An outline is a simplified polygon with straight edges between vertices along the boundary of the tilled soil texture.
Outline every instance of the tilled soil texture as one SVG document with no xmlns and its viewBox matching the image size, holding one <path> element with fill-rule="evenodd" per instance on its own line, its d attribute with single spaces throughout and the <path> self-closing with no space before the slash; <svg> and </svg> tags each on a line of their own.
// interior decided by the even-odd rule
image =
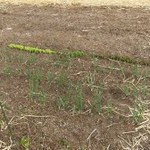
<svg viewBox="0 0 150 150">
<path fill-rule="evenodd" d="M 12 141 L 19 141 L 24 136 L 30 137 L 30 150 L 58 150 L 62 149 L 69 150 L 85 149 L 98 150 L 122 150 L 123 145 L 120 144 L 120 140 L 124 143 L 126 148 L 133 148 L 138 140 L 132 137 L 132 132 L 128 136 L 125 132 L 134 131 L 136 126 L 133 122 L 132 118 L 128 117 L 130 112 L 127 106 L 134 107 L 134 99 L 138 94 L 135 87 L 135 95 L 128 95 L 128 89 L 124 91 L 117 87 L 125 83 L 133 87 L 136 82 L 136 86 L 141 86 L 140 83 L 144 81 L 146 90 L 150 81 L 148 77 L 143 78 L 137 75 L 138 71 L 127 64 L 114 61 L 91 59 L 93 58 L 74 59 L 71 61 L 60 56 L 53 56 L 28 54 L 27 52 L 21 52 L 7 48 L 8 44 L 13 43 L 42 48 L 49 48 L 58 51 L 67 51 L 81 50 L 87 53 L 95 53 L 99 55 L 111 55 L 128 56 L 134 59 L 141 58 L 149 61 L 150 57 L 150 10 L 139 8 L 113 7 L 77 7 L 45 6 L 41 7 L 26 5 L 18 6 L 12 5 L 8 5 L 0 8 L 0 90 L 1 98 L 8 107 L 6 113 L 13 132 Z M 83 83 L 85 94 L 86 107 L 81 113 L 76 112 L 75 108 L 71 105 L 67 110 L 55 108 L 54 99 L 60 95 L 67 95 L 70 89 L 65 87 L 69 85 L 70 80 L 74 83 L 79 82 Z M 38 80 L 42 91 L 46 91 L 48 101 L 43 105 L 35 101 L 30 99 L 31 95 L 29 90 L 30 86 L 30 79 L 31 73 L 37 69 L 43 76 Z M 100 115 L 96 113 L 90 113 L 89 108 L 93 90 L 100 84 L 103 90 L 102 97 L 102 105 L 105 106 Z M 4 147 L 11 144 L 5 120 L 1 118 L 0 135 L 0 141 L 5 142 Z M 145 150 L 149 150 L 150 144 L 147 135 L 142 144 Z M 149 99 L 149 94 L 145 95 L 140 93 L 140 98 L 145 99 Z M 23 148 L 14 144 L 14 150 Z M 49 83 L 52 77 L 50 73 L 54 73 L 53 81 Z M 71 96 L 73 100 L 72 95 L 78 96 L 78 93 L 74 94 L 76 87 Z M 45 94 L 42 93 L 41 100 L 45 99 Z M 133 132 L 134 136 L 138 136 L 138 132 Z M 147 68 L 141 67 L 139 68 L 149 70 L 149 65 Z M 60 73 L 62 78 L 57 79 Z M 64 72 L 68 75 L 68 78 L 65 77 Z M 127 142 L 123 139 L 125 134 Z M 111 107 L 116 110 L 112 112 Z M 47 73 L 49 73 L 49 77 L 46 77 Z M 109 104 L 108 100 L 111 100 L 111 104 Z M 65 78 L 67 82 L 63 83 Z M 120 109 L 117 112 L 116 108 Z M 132 72 L 129 70 L 132 68 Z M 143 90 L 142 92 L 148 92 Z"/>
<path fill-rule="evenodd" d="M 139 58 L 141 57 L 148 60 L 150 57 L 150 11 L 142 9 L 123 8 L 91 7 L 71 8 L 49 7 L 40 7 L 24 6 L 20 7 L 16 6 L 9 6 L 4 10 L 0 10 L 0 25 L 1 33 L 0 44 L 5 46 L 9 43 L 18 43 L 37 47 L 46 48 L 50 48 L 56 50 L 68 49 L 71 50 L 81 50 L 90 52 L 94 52 L 100 54 L 105 53 L 121 55 L 126 56 L 131 56 L 135 58 Z"/>
</svg>

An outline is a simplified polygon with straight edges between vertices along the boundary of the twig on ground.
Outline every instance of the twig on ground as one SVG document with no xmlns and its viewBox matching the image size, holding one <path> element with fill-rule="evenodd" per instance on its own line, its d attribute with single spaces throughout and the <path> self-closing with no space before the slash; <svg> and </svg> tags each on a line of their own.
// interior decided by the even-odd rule
<svg viewBox="0 0 150 150">
<path fill-rule="evenodd" d="M 0 102 L 0 106 L 2 113 L 2 114 L 7 125 L 10 136 L 13 137 L 13 135 L 12 130 L 7 117 L 4 107 L 2 103 L 3 102 Z"/>
</svg>

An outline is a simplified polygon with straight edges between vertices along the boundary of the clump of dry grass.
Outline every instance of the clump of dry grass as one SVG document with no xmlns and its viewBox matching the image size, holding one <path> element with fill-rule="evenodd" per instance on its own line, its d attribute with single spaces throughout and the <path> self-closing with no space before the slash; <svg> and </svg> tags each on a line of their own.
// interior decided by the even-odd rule
<svg viewBox="0 0 150 150">
<path fill-rule="evenodd" d="M 120 140 L 119 141 L 121 146 L 123 150 L 145 150 L 144 145 L 143 147 L 143 143 L 147 143 L 149 141 L 150 129 L 150 111 L 149 110 L 145 111 L 142 115 L 142 117 L 143 121 L 139 123 L 137 127 L 136 126 L 135 131 L 125 132 L 123 133 L 126 134 L 137 133 L 137 136 L 133 136 L 132 139 L 128 139 L 130 138 L 126 139 L 124 138 L 119 136 Z"/>
<path fill-rule="evenodd" d="M 13 146 L 14 147 L 15 146 L 12 142 L 11 137 L 10 139 L 10 144 L 8 144 L 0 140 L 0 149 L 3 150 L 11 150 Z"/>
</svg>

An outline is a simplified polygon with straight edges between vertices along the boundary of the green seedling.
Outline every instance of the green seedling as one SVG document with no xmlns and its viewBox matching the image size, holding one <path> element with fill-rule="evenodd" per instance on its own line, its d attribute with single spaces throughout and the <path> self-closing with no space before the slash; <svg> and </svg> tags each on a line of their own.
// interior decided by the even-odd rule
<svg viewBox="0 0 150 150">
<path fill-rule="evenodd" d="M 78 111 L 83 111 L 84 107 L 84 96 L 83 92 L 82 85 L 78 83 L 77 87 L 76 85 L 75 94 L 75 98 L 74 96 L 75 100 L 75 109 Z"/>
<path fill-rule="evenodd" d="M 110 55 L 101 55 L 93 54 L 90 56 L 95 57 L 101 59 L 105 59 L 109 60 L 110 59 L 122 62 L 124 62 L 137 65 L 144 65 L 148 66 L 150 65 L 150 61 L 147 61 L 143 59 L 137 59 L 131 58 L 127 56 Z M 18 44 L 9 44 L 8 47 L 12 49 L 17 49 L 21 51 L 26 51 L 32 53 L 37 53 L 52 54 L 56 54 L 57 52 L 54 51 L 49 49 L 42 49 L 26 46 Z M 71 58 L 76 58 L 81 57 L 85 55 L 85 53 L 81 51 L 72 51 L 74 52 L 69 52 L 67 55 Z M 60 53 L 58 54 L 62 55 L 62 53 Z"/>
<path fill-rule="evenodd" d="M 113 107 L 111 102 L 109 100 L 107 103 L 106 110 L 108 114 L 111 114 L 113 111 Z"/>
<path fill-rule="evenodd" d="M 143 119 L 143 115 L 146 109 L 146 107 L 140 102 L 138 102 L 134 105 L 136 106 L 132 109 L 131 110 L 131 115 L 133 119 L 136 124 L 140 123 Z"/>
<path fill-rule="evenodd" d="M 112 55 L 105 55 L 107 54 L 103 55 L 92 54 L 92 57 L 97 57 L 95 58 L 109 60 L 110 59 L 118 61 L 127 63 L 131 64 L 140 65 L 150 66 L 150 61 L 147 61 L 143 59 L 137 59 L 131 58 L 127 56 Z"/>
<path fill-rule="evenodd" d="M 26 75 L 28 80 L 32 79 L 35 80 L 36 80 L 40 82 L 43 78 L 44 75 L 43 74 L 40 70 L 27 70 L 27 71 Z"/>
<path fill-rule="evenodd" d="M 44 91 L 40 91 L 38 94 L 38 102 L 42 103 L 43 105 L 45 103 L 47 99 L 47 95 Z"/>
<path fill-rule="evenodd" d="M 92 89 L 90 90 L 93 91 L 95 87 L 96 79 L 96 71 L 93 72 L 95 73 L 89 73 L 89 75 L 87 77 L 87 82 L 88 86 Z"/>
<path fill-rule="evenodd" d="M 133 65 L 132 68 L 131 72 L 134 77 L 138 77 L 139 76 L 139 72 L 138 67 L 137 65 Z"/>
<path fill-rule="evenodd" d="M 20 144 L 25 150 L 29 150 L 30 142 L 30 138 L 25 136 L 23 136 L 20 141 Z"/>
<path fill-rule="evenodd" d="M 60 109 L 67 109 L 69 105 L 69 100 L 65 97 L 58 97 L 55 102 L 56 102 L 56 106 Z"/>
<path fill-rule="evenodd" d="M 43 74 L 39 71 L 30 71 L 29 69 L 27 76 L 27 77 L 29 81 L 29 95 L 31 99 L 36 100 L 42 103 L 43 103 L 45 102 L 47 98 L 47 94 L 41 90 L 40 85 L 40 83 L 43 77 Z"/>
<path fill-rule="evenodd" d="M 37 79 L 33 78 L 34 79 L 30 79 L 29 82 L 29 90 L 31 98 L 34 99 L 38 96 L 36 96 L 37 94 L 38 92 L 39 94 L 39 85 L 40 87 L 39 82 Z"/>
<path fill-rule="evenodd" d="M 29 56 L 31 57 L 27 60 L 27 64 L 35 64 L 37 60 L 38 59 L 34 56 Z"/>
<path fill-rule="evenodd" d="M 99 114 L 102 110 L 102 92 L 98 89 L 97 88 L 94 92 L 93 100 L 92 107 L 95 108 L 96 112 Z"/>
<path fill-rule="evenodd" d="M 71 148 L 68 142 L 69 141 L 67 141 L 64 139 L 60 139 L 60 142 L 61 148 L 62 146 L 64 150 L 71 150 Z"/>
<path fill-rule="evenodd" d="M 49 84 L 51 84 L 54 79 L 54 77 L 55 77 L 53 73 L 49 71 L 47 74 L 48 85 Z"/>
<path fill-rule="evenodd" d="M 38 92 L 30 91 L 30 95 L 31 99 L 38 101 L 40 103 L 44 104 L 46 102 L 47 98 L 47 94 L 44 92 L 39 90 Z"/>
<path fill-rule="evenodd" d="M 77 58 L 85 56 L 85 53 L 82 51 L 71 51 L 73 52 L 69 52 L 68 54 L 70 58 Z"/>
<path fill-rule="evenodd" d="M 22 64 L 23 62 L 24 64 L 26 60 L 23 55 L 19 55 L 17 58 L 18 62 Z"/>
<path fill-rule="evenodd" d="M 61 72 L 57 77 L 55 81 L 57 86 L 60 87 L 62 87 L 67 84 L 68 80 L 67 74 L 65 72 Z"/>
<path fill-rule="evenodd" d="M 33 78 L 29 80 L 29 95 L 31 98 L 32 99 L 37 101 L 41 103 L 44 103 L 45 102 L 47 98 L 47 94 L 42 90 L 40 88 L 40 83 L 38 79 L 37 78 Z"/>
<path fill-rule="evenodd" d="M 57 55 L 57 60 L 55 60 L 54 64 L 53 62 L 54 66 L 59 67 L 63 67 L 61 66 L 68 67 L 70 65 L 71 61 L 70 57 L 66 54 L 64 53 L 59 54 L 61 55 Z"/>
<path fill-rule="evenodd" d="M 144 71 L 143 75 L 144 79 L 149 78 L 150 76 L 150 71 L 149 70 L 145 70 L 147 71 Z"/>
<path fill-rule="evenodd" d="M 6 66 L 3 70 L 3 74 L 6 76 L 11 76 L 12 74 L 12 68 L 10 66 Z"/>
<path fill-rule="evenodd" d="M 121 85 L 121 87 L 119 87 L 121 90 L 125 95 L 126 96 L 130 96 L 131 93 L 130 84 L 125 84 Z"/>
<path fill-rule="evenodd" d="M 12 49 L 16 49 L 22 51 L 26 51 L 32 53 L 38 53 L 51 54 L 55 54 L 56 52 L 52 50 L 48 49 L 41 49 L 27 46 L 16 44 L 9 44 L 8 47 Z"/>
<path fill-rule="evenodd" d="M 22 68 L 18 68 L 17 71 L 19 76 L 22 76 L 23 74 L 23 69 Z"/>
</svg>

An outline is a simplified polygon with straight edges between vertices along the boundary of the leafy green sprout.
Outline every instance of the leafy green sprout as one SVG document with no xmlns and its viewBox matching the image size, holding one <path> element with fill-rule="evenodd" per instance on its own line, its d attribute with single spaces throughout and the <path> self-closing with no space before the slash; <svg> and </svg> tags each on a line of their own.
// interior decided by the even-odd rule
<svg viewBox="0 0 150 150">
<path fill-rule="evenodd" d="M 21 51 L 26 51 L 32 53 L 38 53 L 51 54 L 55 54 L 56 52 L 52 50 L 48 49 L 41 49 L 33 47 L 26 46 L 19 44 L 9 44 L 8 47 L 12 49 L 17 49 Z"/>
<path fill-rule="evenodd" d="M 30 142 L 30 138 L 25 136 L 23 136 L 20 141 L 20 144 L 25 150 L 29 150 Z"/>
</svg>

